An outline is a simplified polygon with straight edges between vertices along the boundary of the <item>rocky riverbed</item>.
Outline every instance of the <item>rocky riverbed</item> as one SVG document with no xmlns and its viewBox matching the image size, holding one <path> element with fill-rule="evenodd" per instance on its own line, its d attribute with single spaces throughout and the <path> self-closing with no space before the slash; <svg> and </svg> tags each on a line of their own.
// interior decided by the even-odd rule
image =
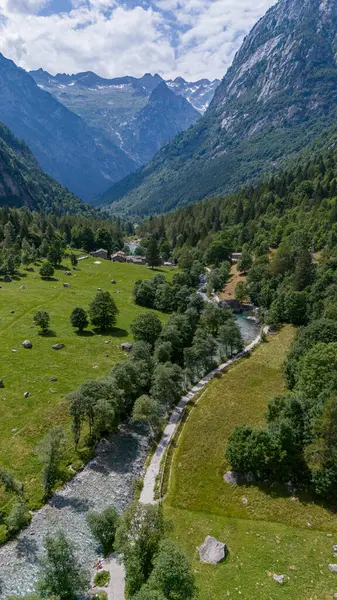
<svg viewBox="0 0 337 600">
<path fill-rule="evenodd" d="M 0 599 L 10 594 L 22 595 L 33 590 L 39 573 L 39 560 L 43 551 L 43 542 L 46 535 L 62 530 L 75 543 L 78 556 L 83 566 L 92 570 L 99 555 L 97 545 L 91 535 L 86 523 L 86 515 L 89 510 L 102 510 L 113 503 L 121 513 L 132 499 L 133 482 L 142 475 L 148 448 L 148 440 L 143 434 L 132 429 L 122 428 L 119 433 L 108 440 L 101 442 L 97 449 L 96 457 L 62 490 L 54 494 L 50 502 L 34 515 L 31 523 L 16 540 L 0 548 Z"/>
</svg>

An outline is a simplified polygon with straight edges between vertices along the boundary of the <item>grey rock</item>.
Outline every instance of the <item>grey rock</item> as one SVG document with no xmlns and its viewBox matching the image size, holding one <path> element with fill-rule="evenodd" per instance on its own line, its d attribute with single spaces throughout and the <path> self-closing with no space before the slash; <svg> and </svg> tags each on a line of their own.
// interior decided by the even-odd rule
<svg viewBox="0 0 337 600">
<path fill-rule="evenodd" d="M 61 343 L 56 343 L 58 344 L 54 344 L 52 347 L 52 349 L 57 350 L 63 349 L 65 346 L 65 345 Z"/>
<path fill-rule="evenodd" d="M 52 382 L 56 382 L 57 380 L 57 378 L 55 377 L 51 377 L 50 380 Z"/>
<path fill-rule="evenodd" d="M 30 392 L 25 392 L 24 394 L 24 398 L 26 398 L 30 397 Z"/>
<path fill-rule="evenodd" d="M 72 275 L 72 272 L 71 271 L 67 271 L 66 270 L 65 275 L 70 276 Z"/>
<path fill-rule="evenodd" d="M 71 286 L 71 284 L 67 283 L 63 283 L 63 287 L 68 288 L 72 287 Z"/>
<path fill-rule="evenodd" d="M 3 278 L 3 281 L 6 282 L 11 282 L 12 280 L 10 276 L 9 275 L 5 275 Z"/>
<path fill-rule="evenodd" d="M 337 545 L 333 545 L 332 550 L 334 551 L 332 552 L 337 552 Z"/>
<path fill-rule="evenodd" d="M 111 284 L 116 284 L 117 283 L 113 278 L 111 281 Z"/>
<path fill-rule="evenodd" d="M 23 284 L 21 287 L 20 285 L 20 290 L 24 290 L 25 288 L 25 287 Z"/>
<path fill-rule="evenodd" d="M 26 340 L 22 342 L 21 346 L 27 349 L 31 349 L 33 346 L 32 342 L 30 340 Z"/>
<path fill-rule="evenodd" d="M 337 573 L 337 564 L 329 564 L 328 567 L 329 570 L 334 573 Z"/>
<path fill-rule="evenodd" d="M 121 343 L 121 345 L 120 346 L 123 351 L 127 352 L 131 352 L 132 348 L 133 348 L 133 344 L 125 342 L 126 343 Z"/>
<path fill-rule="evenodd" d="M 5 386 L 3 380 L 0 380 L 0 389 L 3 389 Z"/>
<path fill-rule="evenodd" d="M 284 584 L 285 579 L 284 575 L 282 575 L 274 574 L 273 577 L 274 581 L 275 581 L 280 584 Z"/>
<path fill-rule="evenodd" d="M 225 543 L 221 542 L 215 538 L 211 536 L 206 536 L 205 540 L 202 545 L 198 549 L 200 558 L 200 562 L 204 563 L 213 564 L 217 564 L 223 561 L 226 557 L 227 551 L 227 547 Z"/>
<path fill-rule="evenodd" d="M 14 310 L 10 310 L 10 314 L 15 314 L 15 311 Z"/>
<path fill-rule="evenodd" d="M 53 388 L 50 388 L 49 391 L 54 394 L 54 393 L 58 393 L 56 392 L 58 391 Z"/>
<path fill-rule="evenodd" d="M 229 471 L 225 473 L 224 477 L 224 481 L 229 484 L 232 485 L 238 485 L 239 477 L 238 473 L 237 473 L 233 471 Z"/>
<path fill-rule="evenodd" d="M 18 430 L 15 428 L 13 428 L 12 431 L 12 433 L 16 433 Z"/>
<path fill-rule="evenodd" d="M 12 353 L 17 353 L 17 350 L 16 349 L 12 349 Z"/>
<path fill-rule="evenodd" d="M 102 291 L 102 288 L 98 287 L 100 288 L 97 288 L 97 291 Z"/>
</svg>

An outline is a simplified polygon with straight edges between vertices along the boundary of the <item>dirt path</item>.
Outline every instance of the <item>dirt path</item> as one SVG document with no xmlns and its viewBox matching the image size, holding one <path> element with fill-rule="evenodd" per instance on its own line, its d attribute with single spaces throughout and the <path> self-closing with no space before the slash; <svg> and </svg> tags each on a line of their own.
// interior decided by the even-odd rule
<svg viewBox="0 0 337 600">
<path fill-rule="evenodd" d="M 155 490 L 156 480 L 160 472 L 160 467 L 165 451 L 172 440 L 183 415 L 187 403 L 193 398 L 218 374 L 222 372 L 246 355 L 261 342 L 261 335 L 258 335 L 239 355 L 216 368 L 216 369 L 206 376 L 183 397 L 172 413 L 170 420 L 163 433 L 163 434 L 145 474 L 143 489 L 140 496 L 140 502 L 144 504 L 154 504 L 157 502 L 155 498 Z"/>
</svg>

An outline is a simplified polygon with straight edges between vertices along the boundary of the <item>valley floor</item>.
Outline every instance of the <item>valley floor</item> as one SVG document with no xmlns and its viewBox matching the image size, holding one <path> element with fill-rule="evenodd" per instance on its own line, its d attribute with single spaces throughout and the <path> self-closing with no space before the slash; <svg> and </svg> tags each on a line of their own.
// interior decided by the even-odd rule
<svg viewBox="0 0 337 600">
<path fill-rule="evenodd" d="M 41 474 L 43 466 L 38 457 L 37 447 L 39 441 L 52 426 L 63 425 L 67 434 L 67 463 L 76 469 L 88 459 L 88 450 L 82 446 L 78 455 L 74 452 L 67 396 L 86 380 L 107 376 L 116 361 L 124 360 L 125 356 L 120 347 L 121 342 L 130 340 L 130 326 L 137 314 L 148 310 L 134 305 L 132 290 L 136 280 L 151 278 L 154 274 L 145 266 L 113 263 L 103 260 L 97 262 L 90 257 L 80 262 L 70 277 L 64 273 L 71 268 L 69 260 L 55 271 L 55 280 L 43 281 L 39 275 L 39 265 L 34 266 L 34 272 L 22 271 L 22 276 L 9 283 L 1 283 L 0 294 L 0 325 L 1 363 L 0 378 L 4 383 L 4 389 L 0 389 L 0 465 L 25 484 L 25 493 L 32 509 L 39 506 L 43 495 Z M 87 310 L 99 287 L 111 293 L 119 309 L 116 327 L 101 335 L 90 327 L 81 336 L 74 330 L 69 321 L 72 310 L 76 307 L 82 307 Z M 33 318 L 38 310 L 45 310 L 50 314 L 52 334 L 46 337 L 38 334 L 38 328 L 33 325 Z M 33 349 L 25 349 L 20 344 L 27 339 L 31 340 Z M 0 508 L 6 507 L 7 498 L 0 491 Z M 66 345 L 63 349 L 56 351 L 51 348 L 56 342 Z M 63 283 L 70 284 L 71 288 L 64 288 Z M 29 392 L 30 396 L 24 399 L 24 392 Z M 163 320 L 168 317 L 156 312 Z M 173 271 L 167 270 L 168 279 Z M 112 279 L 116 280 L 117 284 L 111 284 Z M 72 476 L 74 471 L 70 470 L 68 475 Z"/>
<path fill-rule="evenodd" d="M 229 468 L 225 456 L 227 438 L 237 424 L 263 425 L 267 402 L 284 391 L 281 366 L 285 355 L 293 337 L 293 330 L 288 326 L 259 347 L 250 358 L 235 365 L 218 380 L 214 381 L 191 412 L 182 429 L 172 460 L 172 473 L 165 508 L 166 514 L 174 523 L 173 535 L 191 558 L 200 590 L 200 600 L 216 600 L 240 598 L 244 600 L 331 600 L 337 589 L 337 577 L 328 571 L 328 564 L 334 561 L 332 547 L 337 541 L 336 529 L 337 517 L 334 511 L 314 503 L 310 497 L 298 495 L 274 488 L 234 487 L 224 482 L 223 475 Z M 228 545 L 229 554 L 225 562 L 215 567 L 200 564 L 195 550 L 203 541 L 206 535 L 213 535 Z M 286 575 L 283 587 L 273 580 L 273 573 Z"/>
</svg>

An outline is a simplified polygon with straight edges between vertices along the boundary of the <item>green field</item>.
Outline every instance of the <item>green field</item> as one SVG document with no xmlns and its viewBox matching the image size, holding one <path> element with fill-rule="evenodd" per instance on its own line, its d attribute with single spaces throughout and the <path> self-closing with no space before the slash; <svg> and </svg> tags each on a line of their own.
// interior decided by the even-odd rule
<svg viewBox="0 0 337 600">
<path fill-rule="evenodd" d="M 174 536 L 191 558 L 200 590 L 199 600 L 216 600 L 240 598 L 244 600 L 330 600 L 337 591 L 337 575 L 329 573 L 328 564 L 337 561 L 333 558 L 332 545 L 337 543 L 337 518 L 333 511 L 313 503 L 310 498 L 300 496 L 296 502 L 291 499 L 294 495 L 271 488 L 261 489 L 254 487 L 233 487 L 223 481 L 223 475 L 229 468 L 225 456 L 226 441 L 234 426 L 243 424 L 260 425 L 264 423 L 264 414 L 269 400 L 283 391 L 284 386 L 280 367 L 293 336 L 292 328 L 284 328 L 279 335 L 271 338 L 257 349 L 249 359 L 244 359 L 211 384 L 196 406 L 191 408 L 189 417 L 182 429 L 173 455 L 171 478 L 164 511 L 174 524 Z M 229 554 L 226 562 L 214 567 L 202 565 L 197 558 L 196 549 L 203 541 L 206 535 L 213 535 L 228 544 Z M 286 580 L 283 586 L 275 582 L 271 576 L 275 573 L 285 575 Z"/>
<path fill-rule="evenodd" d="M 91 257 L 80 262 L 70 277 L 64 271 L 72 269 L 67 261 L 55 272 L 55 278 L 59 277 L 61 281 L 42 281 L 38 273 L 39 266 L 34 266 L 35 272 L 22 271 L 22 277 L 9 283 L 1 282 L 0 297 L 0 311 L 1 361 L 0 376 L 6 388 L 0 390 L 1 415 L 0 424 L 0 465 L 11 471 L 25 486 L 26 494 L 32 507 L 42 498 L 41 465 L 36 454 L 37 443 L 50 427 L 61 424 L 69 431 L 67 447 L 70 461 L 76 468 L 81 462 L 81 456 L 73 452 L 66 395 L 87 379 L 94 379 L 107 375 L 114 364 L 126 357 L 120 348 L 121 342 L 130 339 L 130 325 L 138 313 L 146 310 L 135 305 L 132 298 L 132 288 L 137 279 L 151 278 L 153 274 L 147 267 L 129 264 L 118 264 L 103 260 L 97 265 Z M 110 291 L 120 311 L 116 326 L 109 334 L 98 335 L 90 329 L 82 335 L 78 335 L 71 326 L 69 319 L 71 312 L 77 305 L 86 309 L 97 292 L 97 288 Z M 33 317 L 40 308 L 46 310 L 51 317 L 52 336 L 44 337 L 38 335 L 38 328 L 33 325 Z M 21 347 L 21 342 L 30 339 L 34 347 L 30 350 Z M 52 345 L 59 342 L 65 344 L 65 348 L 57 351 L 51 349 Z M 70 288 L 63 288 L 64 282 L 72 284 Z M 30 398 L 24 399 L 24 392 L 30 392 Z M 5 497 L 0 496 L 0 505 L 5 502 Z M 111 278 L 117 281 L 116 285 L 111 284 Z M 58 378 L 56 382 L 49 381 L 54 377 Z M 169 278 L 173 270 L 167 270 Z M 82 448 L 82 459 L 86 453 Z"/>
</svg>

